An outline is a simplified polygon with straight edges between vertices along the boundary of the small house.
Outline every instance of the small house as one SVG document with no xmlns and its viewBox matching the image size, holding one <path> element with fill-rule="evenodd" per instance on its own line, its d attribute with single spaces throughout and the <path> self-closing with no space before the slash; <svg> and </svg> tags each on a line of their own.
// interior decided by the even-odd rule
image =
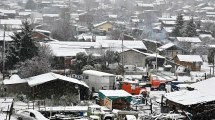
<svg viewBox="0 0 215 120">
<path fill-rule="evenodd" d="M 185 50 L 182 48 L 172 43 L 168 43 L 156 49 L 160 52 L 158 53 L 167 57 L 173 58 L 178 54 L 184 54 Z"/>
<path fill-rule="evenodd" d="M 103 30 L 107 32 L 112 30 L 113 26 L 113 24 L 111 22 L 105 21 L 104 22 L 96 24 L 94 26 L 95 29 Z"/>
<path fill-rule="evenodd" d="M 176 37 L 176 44 L 183 48 L 187 50 L 191 50 L 194 45 L 201 43 L 201 41 L 199 37 Z"/>
<path fill-rule="evenodd" d="M 129 93 L 123 90 L 99 90 L 99 96 L 100 104 L 101 106 L 105 106 L 110 109 L 114 109 L 125 110 L 130 108 L 130 103 L 132 99 L 132 95 Z"/>
<path fill-rule="evenodd" d="M 174 62 L 183 66 L 186 67 L 192 71 L 201 71 L 201 66 L 203 63 L 203 61 L 201 57 L 199 56 L 201 55 L 177 55 L 173 58 L 174 60 Z"/>
<path fill-rule="evenodd" d="M 149 66 L 152 66 L 153 62 L 155 62 L 156 57 L 159 59 L 157 59 L 158 61 L 158 66 L 162 66 L 164 62 L 165 59 L 166 58 L 158 54 L 156 55 L 156 53 L 153 54 L 149 53 L 142 52 L 138 50 L 134 49 L 128 49 L 120 53 L 121 58 L 124 58 L 122 59 L 121 59 L 120 63 L 122 63 L 123 61 L 124 65 L 133 65 L 139 67 L 146 67 L 148 63 Z"/>
</svg>

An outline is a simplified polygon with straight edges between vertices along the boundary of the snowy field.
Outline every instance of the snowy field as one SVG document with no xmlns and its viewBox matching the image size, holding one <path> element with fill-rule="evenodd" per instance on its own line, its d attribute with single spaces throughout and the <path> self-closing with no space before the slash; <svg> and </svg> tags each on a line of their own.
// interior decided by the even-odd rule
<svg viewBox="0 0 215 120">
<path fill-rule="evenodd" d="M 9 118 L 8 118 L 9 116 L 7 116 L 5 113 L 0 113 L 0 120 L 9 120 Z M 17 120 L 15 116 L 11 116 L 11 119 L 10 120 Z M 6 117 L 7 116 L 7 117 Z M 7 119 L 6 118 L 7 118 Z"/>
</svg>

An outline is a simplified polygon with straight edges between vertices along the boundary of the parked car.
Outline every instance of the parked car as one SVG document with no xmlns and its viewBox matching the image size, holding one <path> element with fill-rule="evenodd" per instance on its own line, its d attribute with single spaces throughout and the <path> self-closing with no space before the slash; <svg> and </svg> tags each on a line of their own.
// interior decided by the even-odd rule
<svg viewBox="0 0 215 120">
<path fill-rule="evenodd" d="M 49 120 L 49 119 L 45 117 L 39 112 L 35 110 L 21 110 L 16 113 L 18 120 Z"/>
</svg>

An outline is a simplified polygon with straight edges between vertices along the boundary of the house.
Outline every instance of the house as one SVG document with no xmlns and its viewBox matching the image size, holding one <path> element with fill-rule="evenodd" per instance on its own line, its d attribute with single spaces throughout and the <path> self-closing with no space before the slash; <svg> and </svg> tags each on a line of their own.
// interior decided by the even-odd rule
<svg viewBox="0 0 215 120">
<path fill-rule="evenodd" d="M 43 14 L 43 23 L 45 23 L 49 24 L 54 22 L 61 17 L 60 16 L 59 14 Z"/>
<path fill-rule="evenodd" d="M 6 42 L 12 42 L 13 40 L 10 36 L 14 35 L 13 34 L 13 32 L 11 31 L 5 31 L 5 32 L 2 30 L 0 30 L 0 46 L 4 46 L 3 45 L 4 40 Z M 4 34 L 4 33 L 5 33 L 6 34 Z M 4 36 L 5 35 L 5 38 Z"/>
<path fill-rule="evenodd" d="M 167 93 L 163 96 L 167 99 L 167 104 L 171 106 L 175 105 L 177 109 L 179 109 L 184 110 L 191 113 L 193 119 L 201 119 L 199 118 L 208 119 L 215 118 L 215 114 L 210 114 L 213 113 L 214 113 L 214 109 L 215 95 L 213 91 L 215 90 L 214 83 L 215 85 L 215 77 L 213 77 L 196 83 L 194 83 L 188 86 L 188 90 L 177 91 L 175 92 Z"/>
<path fill-rule="evenodd" d="M 154 8 L 154 5 L 152 4 L 145 4 L 142 2 L 138 1 L 135 6 L 137 12 L 138 11 L 151 10 L 155 9 Z"/>
<path fill-rule="evenodd" d="M 180 46 L 182 48 L 186 49 L 187 50 L 191 50 L 194 45 L 201 43 L 201 42 L 200 38 L 196 37 L 176 37 L 176 44 Z"/>
<path fill-rule="evenodd" d="M 110 109 L 112 110 L 113 109 L 125 110 L 130 108 L 130 103 L 132 99 L 132 95 L 129 93 L 123 90 L 99 90 L 99 96 L 100 104 L 101 106 L 105 106 Z"/>
<path fill-rule="evenodd" d="M 10 10 L 0 9 L 0 13 L 2 13 L 8 17 L 6 18 L 14 19 L 16 15 L 16 10 Z"/>
<path fill-rule="evenodd" d="M 72 78 L 57 74 L 50 72 L 48 73 L 47 73 L 35 76 L 29 78 L 21 79 L 20 78 L 15 76 L 15 77 L 8 79 L 4 80 L 3 83 L 7 88 L 8 95 L 10 93 L 21 93 L 29 96 L 30 97 L 40 99 L 51 98 L 52 94 L 53 96 L 58 98 L 62 96 L 63 95 L 68 95 L 76 92 L 73 92 L 78 90 L 75 90 L 75 86 L 77 86 L 79 90 L 78 91 L 80 92 L 81 98 L 85 98 L 82 96 L 87 94 L 86 93 L 89 87 L 82 81 Z"/>
<path fill-rule="evenodd" d="M 157 55 L 158 61 L 158 66 L 162 66 L 164 62 L 165 58 L 166 57 L 163 57 L 158 54 L 145 53 L 135 49 L 130 49 L 126 50 L 120 53 L 120 55 L 122 59 L 120 61 L 121 64 L 123 61 L 124 65 L 132 65 L 138 67 L 146 67 L 148 63 L 149 66 L 154 66 L 152 65 L 154 60 L 154 63 Z"/>
<path fill-rule="evenodd" d="M 102 30 L 107 32 L 112 30 L 113 28 L 113 24 L 112 23 L 108 21 L 104 21 L 104 22 L 93 25 L 95 29 L 97 29 Z"/>
<path fill-rule="evenodd" d="M 183 66 L 186 67 L 192 71 L 201 71 L 201 66 L 203 63 L 203 61 L 201 57 L 199 56 L 201 55 L 177 55 L 173 58 L 174 60 L 174 62 Z"/>
<path fill-rule="evenodd" d="M 4 29 L 4 25 L 6 25 L 6 29 L 7 31 L 10 30 L 17 30 L 21 29 L 22 21 L 23 20 L 17 19 L 0 19 L 0 29 Z"/>
<path fill-rule="evenodd" d="M 168 43 L 164 45 L 159 47 L 159 48 L 156 49 L 160 52 L 158 53 L 167 57 L 173 58 L 178 54 L 182 54 L 186 51 L 184 50 L 178 46 L 172 43 Z"/>
<path fill-rule="evenodd" d="M 124 50 L 129 49 L 136 49 L 142 51 L 147 51 L 147 48 L 145 44 L 140 40 L 122 40 L 124 41 L 120 40 L 99 40 L 95 41 L 97 42 L 101 45 L 103 49 L 115 51 L 122 52 L 122 47 Z"/>
<path fill-rule="evenodd" d="M 87 84 L 91 88 L 92 92 L 99 92 L 99 90 L 111 90 L 115 89 L 115 77 L 117 77 L 113 74 L 102 72 L 94 70 L 84 70 L 82 76 L 83 74 L 83 79 Z"/>
<path fill-rule="evenodd" d="M 31 17 L 30 16 L 32 12 L 30 11 L 20 11 L 19 13 L 18 11 L 18 16 L 16 18 L 26 19 Z"/>
<path fill-rule="evenodd" d="M 46 41 L 50 40 L 50 36 L 51 32 L 46 30 L 36 29 L 35 30 L 34 28 L 32 37 L 36 40 L 41 42 L 42 41 Z"/>
<path fill-rule="evenodd" d="M 147 51 L 150 52 L 156 52 L 156 49 L 161 46 L 162 46 L 161 42 L 154 40 L 144 39 L 143 42 L 145 45 L 146 47 L 147 45 Z"/>
</svg>

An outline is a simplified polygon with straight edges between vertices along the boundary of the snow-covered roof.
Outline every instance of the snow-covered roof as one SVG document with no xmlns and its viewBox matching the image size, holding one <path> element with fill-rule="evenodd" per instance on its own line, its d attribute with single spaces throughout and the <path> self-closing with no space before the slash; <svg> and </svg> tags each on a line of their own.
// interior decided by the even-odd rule
<svg viewBox="0 0 215 120">
<path fill-rule="evenodd" d="M 172 21 L 166 20 L 168 21 L 162 21 L 163 24 L 170 25 L 175 25 L 176 23 L 176 21 Z"/>
<path fill-rule="evenodd" d="M 200 8 L 203 10 L 214 10 L 214 7 L 207 6 L 207 7 Z"/>
<path fill-rule="evenodd" d="M 16 10 L 8 10 L 0 9 L 1 14 L 2 13 L 9 14 L 16 14 Z"/>
<path fill-rule="evenodd" d="M 134 49 L 126 49 L 128 50 L 124 50 L 124 52 L 128 51 L 132 51 L 131 50 L 139 53 L 147 56 L 147 58 L 155 58 L 155 57 L 164 59 L 165 57 L 162 56 L 158 54 L 156 56 L 156 53 L 148 53 L 142 52 L 138 50 Z"/>
<path fill-rule="evenodd" d="M 86 70 L 82 72 L 84 73 L 83 74 L 91 75 L 103 77 L 104 76 L 116 76 L 113 74 L 107 73 L 99 71 L 93 70 Z"/>
<path fill-rule="evenodd" d="M 67 48 L 71 47 L 69 48 L 77 48 L 81 49 L 88 48 L 93 48 L 91 47 L 95 48 L 99 48 L 102 46 L 97 42 L 71 42 L 67 41 L 69 42 L 61 41 L 56 41 L 54 42 L 50 42 L 45 44 L 48 45 L 51 47 L 56 47 Z"/>
<path fill-rule="evenodd" d="M 129 120 L 137 120 L 137 118 L 133 115 L 126 115 L 126 119 Z"/>
<path fill-rule="evenodd" d="M 33 87 L 34 86 L 42 84 L 48 82 L 56 80 L 62 80 L 73 83 L 81 85 L 88 88 L 88 85 L 83 82 L 78 80 L 74 78 L 67 77 L 59 74 L 55 74 L 55 73 L 50 72 L 48 73 L 47 73 L 39 75 L 33 77 L 27 78 L 26 79 L 28 82 L 29 86 Z"/>
<path fill-rule="evenodd" d="M 69 48 L 60 48 L 56 49 L 52 49 L 54 55 L 58 57 L 72 57 L 78 55 L 76 54 L 81 52 L 87 54 L 87 53 L 85 49 L 81 49 Z"/>
<path fill-rule="evenodd" d="M 172 43 L 168 43 L 158 48 L 158 51 L 162 51 L 171 47 L 175 45 Z"/>
<path fill-rule="evenodd" d="M 140 19 L 131 19 L 132 22 L 140 22 Z"/>
<path fill-rule="evenodd" d="M 92 40 L 93 38 L 93 37 L 97 40 L 106 40 L 107 38 L 107 36 L 97 36 L 84 34 L 81 34 L 76 37 L 80 40 L 80 39 L 89 40 L 87 39 Z M 85 29 L 88 30 L 88 29 L 89 28 Z"/>
<path fill-rule="evenodd" d="M 59 57 L 76 56 L 76 54 L 82 52 L 87 54 L 86 50 L 84 49 L 88 48 L 95 47 L 93 48 L 100 47 L 100 45 L 98 43 L 94 42 L 69 42 L 53 41 L 55 42 L 41 43 L 41 44 L 49 46 L 53 52 L 54 55 Z"/>
<path fill-rule="evenodd" d="M 175 18 L 167 17 L 162 17 L 157 19 L 159 19 L 159 21 L 176 21 L 176 19 Z"/>
<path fill-rule="evenodd" d="M 7 36 L 6 37 L 0 36 L 0 41 L 4 41 L 5 40 L 7 42 L 13 41 L 13 39 L 11 37 Z"/>
<path fill-rule="evenodd" d="M 117 18 L 117 15 L 115 15 L 111 14 L 113 15 L 108 15 L 109 18 Z"/>
<path fill-rule="evenodd" d="M 168 100 L 184 105 L 191 105 L 195 104 L 208 102 L 210 101 L 214 101 L 215 99 L 215 95 L 213 94 L 209 95 L 211 94 L 206 94 L 197 90 L 191 91 L 181 90 L 183 91 L 178 91 L 170 93 L 165 94 L 165 96 Z"/>
<path fill-rule="evenodd" d="M 109 23 L 111 22 L 105 21 L 94 25 L 92 26 L 97 27 L 98 27 L 104 24 Z"/>
<path fill-rule="evenodd" d="M 209 92 L 210 94 L 210 92 L 215 90 L 214 83 L 215 85 L 215 77 L 213 77 L 208 79 L 195 83 L 192 84 L 188 87 L 192 87 L 192 88 L 206 92 Z"/>
<path fill-rule="evenodd" d="M 11 79 L 5 79 L 3 82 L 3 84 L 8 85 L 12 84 L 16 84 L 27 83 L 27 80 L 23 79 L 21 79 L 18 75 L 14 74 L 16 75 L 13 75 L 9 78 Z"/>
<path fill-rule="evenodd" d="M 131 94 L 123 90 L 100 90 L 98 91 L 106 96 L 110 96 L 108 97 L 113 96 L 120 97 L 124 97 L 133 96 Z"/>
<path fill-rule="evenodd" d="M 177 55 L 177 56 L 179 60 L 179 61 L 190 62 L 203 62 L 202 57 L 201 59 L 200 55 Z"/>
<path fill-rule="evenodd" d="M 197 37 L 176 37 L 179 42 L 185 42 L 196 43 L 200 43 L 202 41 Z"/>
<path fill-rule="evenodd" d="M 152 4 L 148 4 L 140 3 L 141 2 L 137 3 L 137 6 L 146 7 L 154 7 L 154 5 Z"/>
<path fill-rule="evenodd" d="M 11 25 L 22 25 L 22 21 L 19 19 L 0 19 L 0 24 Z"/>
<path fill-rule="evenodd" d="M 215 12 L 206 12 L 207 15 L 215 15 Z"/>
<path fill-rule="evenodd" d="M 43 17 L 59 17 L 59 14 L 43 14 Z"/>
<path fill-rule="evenodd" d="M 163 27 L 163 28 L 166 32 L 171 33 L 173 31 L 174 27 Z"/>
<path fill-rule="evenodd" d="M 0 41 L 3 41 L 3 39 L 8 42 L 10 41 L 14 41 L 13 40 L 10 36 L 14 35 L 13 34 L 13 32 L 11 31 L 5 31 L 5 38 L 3 37 L 4 35 L 4 31 L 0 30 Z"/>
<path fill-rule="evenodd" d="M 165 97 L 170 100 L 183 105 L 191 105 L 195 104 L 208 102 L 213 101 L 215 101 L 215 93 L 213 92 L 215 89 L 214 85 L 215 83 L 215 77 L 214 77 L 206 80 L 195 83 L 194 83 L 188 86 L 194 88 L 194 90 L 192 91 L 179 91 L 166 94 Z"/>
<path fill-rule="evenodd" d="M 138 40 L 124 40 L 123 42 L 124 48 L 132 49 L 134 48 L 139 49 L 143 49 L 147 50 L 147 49 L 145 45 L 142 41 Z M 122 40 L 97 40 L 97 41 L 102 47 L 115 48 L 122 48 Z"/>
<path fill-rule="evenodd" d="M 37 32 L 48 33 L 52 33 L 50 31 L 39 29 L 35 29 L 33 30 Z"/>
<path fill-rule="evenodd" d="M 200 34 L 199 37 L 202 38 L 213 38 L 211 34 Z"/>
<path fill-rule="evenodd" d="M 25 12 L 20 12 L 18 13 L 20 17 L 21 16 L 26 16 L 31 14 L 31 12 L 23 11 Z"/>
</svg>

